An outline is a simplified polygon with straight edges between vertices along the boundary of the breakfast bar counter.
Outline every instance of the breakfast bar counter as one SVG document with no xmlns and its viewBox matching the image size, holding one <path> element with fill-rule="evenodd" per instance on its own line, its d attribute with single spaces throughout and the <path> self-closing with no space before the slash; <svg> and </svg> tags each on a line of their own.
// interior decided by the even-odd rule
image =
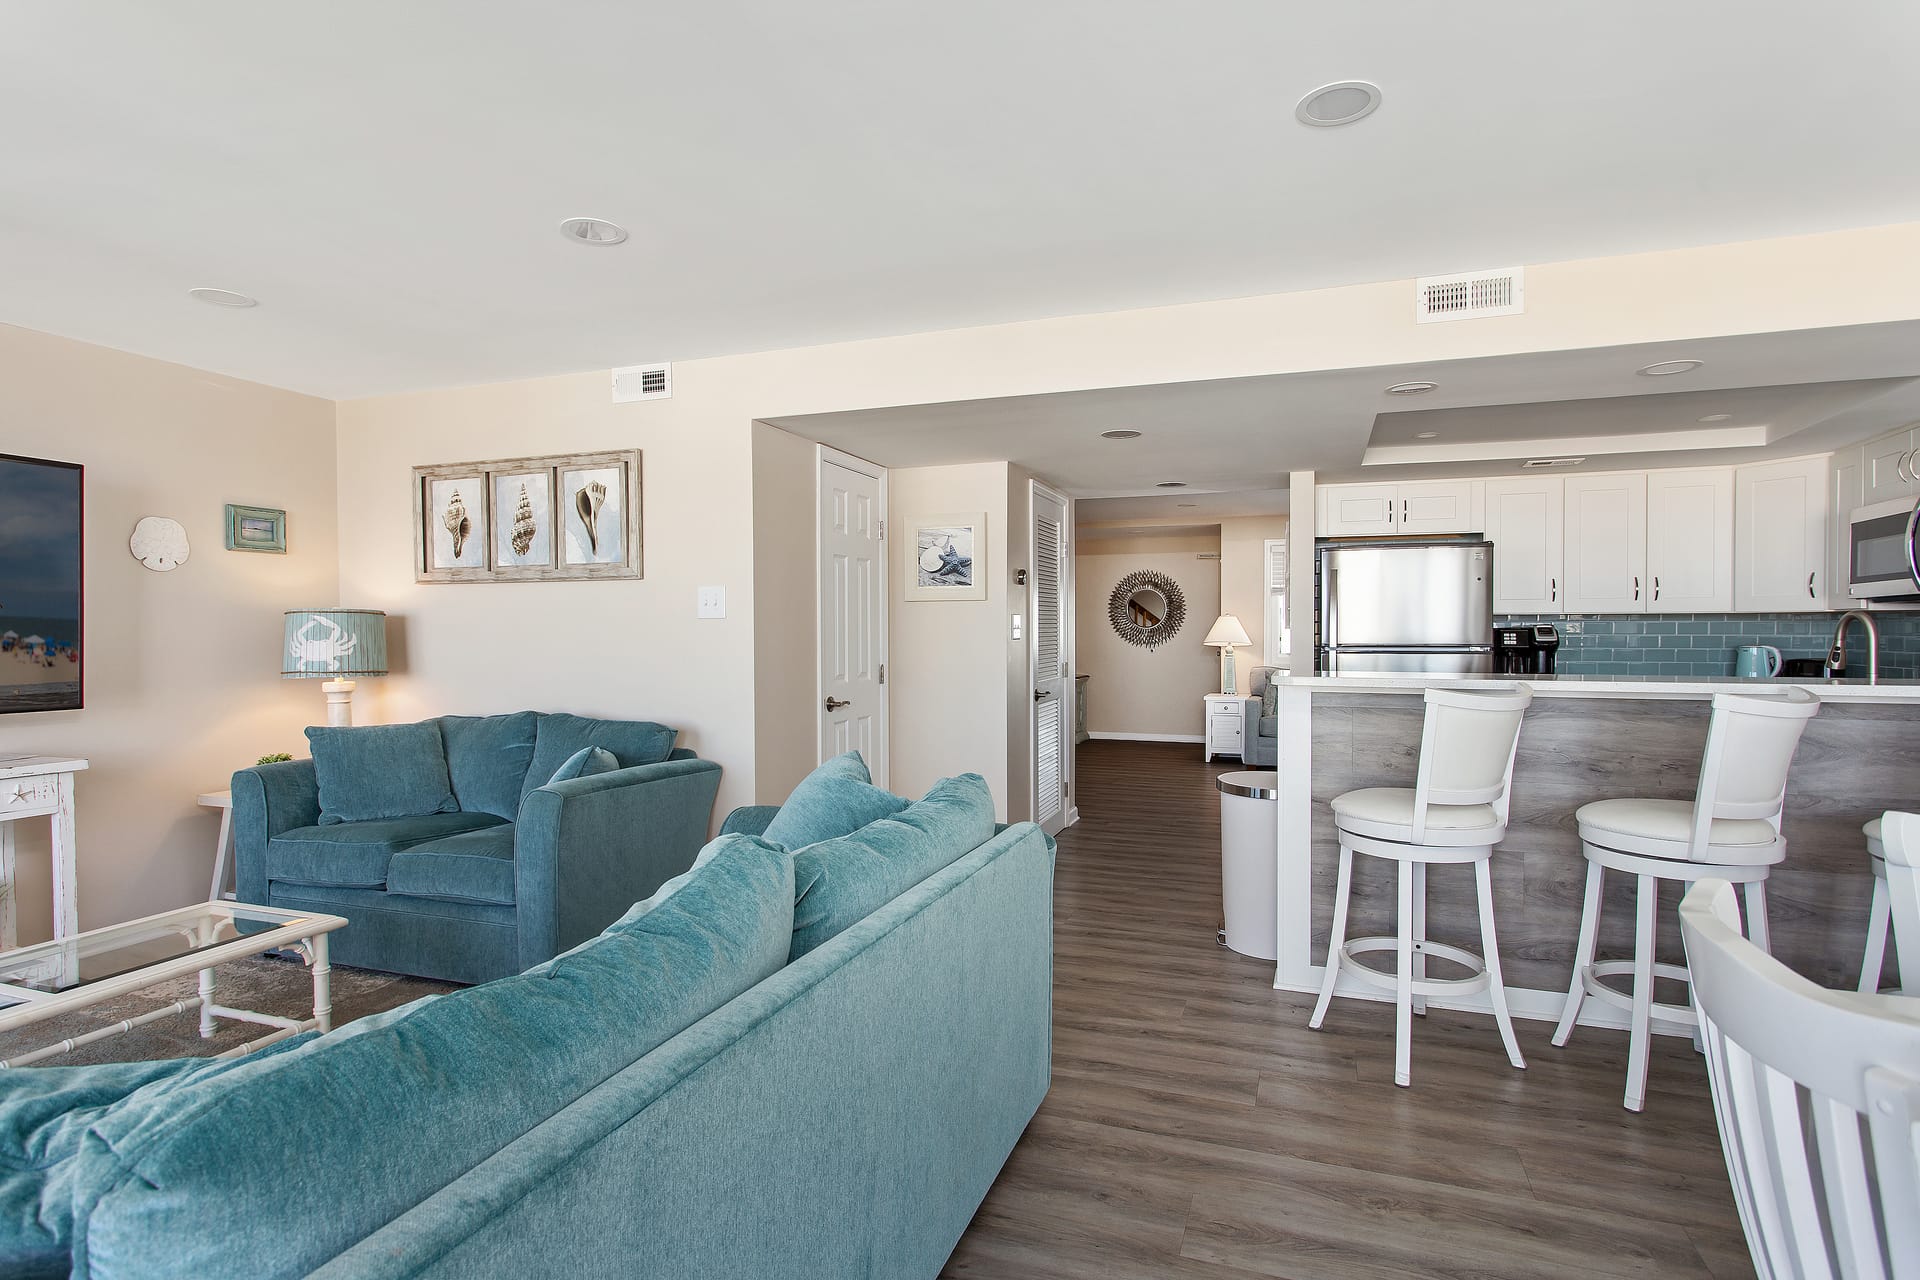
<svg viewBox="0 0 1920 1280">
<path fill-rule="evenodd" d="M 1508 834 L 1491 861 L 1499 940 L 1513 1012 L 1518 1016 L 1557 1019 L 1569 981 L 1579 929 L 1585 872 L 1573 812 L 1588 801 L 1617 797 L 1693 799 L 1713 694 L 1808 689 L 1823 703 L 1802 739 L 1790 774 L 1784 823 L 1789 852 L 1768 883 L 1773 947 L 1778 958 L 1822 985 L 1851 988 L 1858 979 L 1873 881 L 1860 826 L 1888 809 L 1920 805 L 1920 681 L 1700 679 L 1696 677 L 1435 675 L 1403 674 L 1277 676 L 1279 804 L 1276 989 L 1317 991 L 1330 928 L 1339 847 L 1328 802 L 1360 786 L 1413 786 L 1419 753 L 1425 688 L 1496 689 L 1522 684 L 1534 691 L 1517 749 Z M 1428 930 L 1439 941 L 1478 946 L 1478 923 L 1470 868 L 1434 867 L 1429 876 Z M 1348 936 L 1393 932 L 1394 891 L 1390 868 L 1359 858 L 1355 868 Z M 1630 877 L 1611 877 L 1601 924 L 1601 954 L 1630 955 L 1633 917 Z M 1661 907 L 1659 959 L 1681 962 L 1674 893 Z M 1589 1000 L 1581 1021 L 1624 1026 L 1610 1005 Z M 1487 1010 L 1486 995 L 1461 998 L 1456 1007 Z M 1380 991 L 1357 985 L 1351 994 L 1378 998 Z"/>
</svg>

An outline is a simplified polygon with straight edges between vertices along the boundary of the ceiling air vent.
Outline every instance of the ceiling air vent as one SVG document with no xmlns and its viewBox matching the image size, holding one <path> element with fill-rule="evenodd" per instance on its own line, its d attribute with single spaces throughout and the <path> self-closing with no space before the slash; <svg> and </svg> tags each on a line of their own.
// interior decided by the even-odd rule
<svg viewBox="0 0 1920 1280">
<path fill-rule="evenodd" d="M 1508 269 L 1418 278 L 1417 283 L 1416 320 L 1420 323 L 1520 314 L 1524 311 L 1524 284 L 1523 267 Z"/>
<path fill-rule="evenodd" d="M 671 363 L 631 366 L 612 370 L 612 403 L 627 403 L 672 398 Z"/>
<path fill-rule="evenodd" d="M 1574 467 L 1582 464 L 1587 460 L 1583 457 L 1563 457 L 1559 458 L 1535 459 L 1525 461 L 1520 464 L 1522 469 L 1544 469 Z"/>
</svg>

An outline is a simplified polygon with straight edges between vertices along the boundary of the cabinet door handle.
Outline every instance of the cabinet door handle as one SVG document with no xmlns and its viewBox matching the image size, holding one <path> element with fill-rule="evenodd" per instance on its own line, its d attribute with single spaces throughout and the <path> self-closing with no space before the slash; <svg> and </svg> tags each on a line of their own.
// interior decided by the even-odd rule
<svg viewBox="0 0 1920 1280">
<path fill-rule="evenodd" d="M 1633 600 L 1637 602 L 1640 598 L 1640 581 L 1637 575 L 1633 577 Z"/>
<path fill-rule="evenodd" d="M 1557 578 L 1550 578 L 1550 602 L 1557 602 Z"/>
<path fill-rule="evenodd" d="M 1656 575 L 1652 579 L 1653 593 L 1652 599 L 1657 602 L 1660 597 L 1660 578 Z"/>
<path fill-rule="evenodd" d="M 1402 500 L 1402 508 L 1401 513 L 1402 523 L 1406 523 L 1409 518 L 1410 500 Z"/>
<path fill-rule="evenodd" d="M 1810 571 L 1807 586 L 1810 599 L 1817 599 L 1814 586 L 1815 582 L 1815 573 Z"/>
<path fill-rule="evenodd" d="M 1910 466 L 1914 451 L 1910 450 L 1899 455 L 1896 460 L 1896 474 L 1904 481 L 1911 482 L 1915 479 Z"/>
</svg>

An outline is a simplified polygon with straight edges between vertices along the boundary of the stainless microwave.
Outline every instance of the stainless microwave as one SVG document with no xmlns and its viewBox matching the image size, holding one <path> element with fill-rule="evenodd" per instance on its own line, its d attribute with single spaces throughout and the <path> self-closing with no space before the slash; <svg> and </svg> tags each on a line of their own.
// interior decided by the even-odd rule
<svg viewBox="0 0 1920 1280">
<path fill-rule="evenodd" d="M 1859 599 L 1911 598 L 1920 596 L 1920 549 L 1916 549 L 1916 526 L 1920 524 L 1920 503 L 1913 498 L 1903 498 L 1857 508 L 1851 515 L 1848 552 L 1850 596 Z"/>
</svg>

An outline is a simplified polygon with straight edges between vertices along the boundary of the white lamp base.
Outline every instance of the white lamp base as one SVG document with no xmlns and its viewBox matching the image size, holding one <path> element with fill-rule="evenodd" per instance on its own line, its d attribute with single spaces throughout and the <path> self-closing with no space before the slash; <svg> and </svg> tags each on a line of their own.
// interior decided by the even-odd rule
<svg viewBox="0 0 1920 1280">
<path fill-rule="evenodd" d="M 1236 672 L 1234 652 L 1234 646 L 1223 646 L 1224 652 L 1224 671 L 1222 692 L 1226 695 L 1236 695 Z"/>
<path fill-rule="evenodd" d="M 321 687 L 327 702 L 327 722 L 330 727 L 352 727 L 352 696 L 357 684 L 354 680 L 331 679 L 322 682 Z"/>
</svg>

